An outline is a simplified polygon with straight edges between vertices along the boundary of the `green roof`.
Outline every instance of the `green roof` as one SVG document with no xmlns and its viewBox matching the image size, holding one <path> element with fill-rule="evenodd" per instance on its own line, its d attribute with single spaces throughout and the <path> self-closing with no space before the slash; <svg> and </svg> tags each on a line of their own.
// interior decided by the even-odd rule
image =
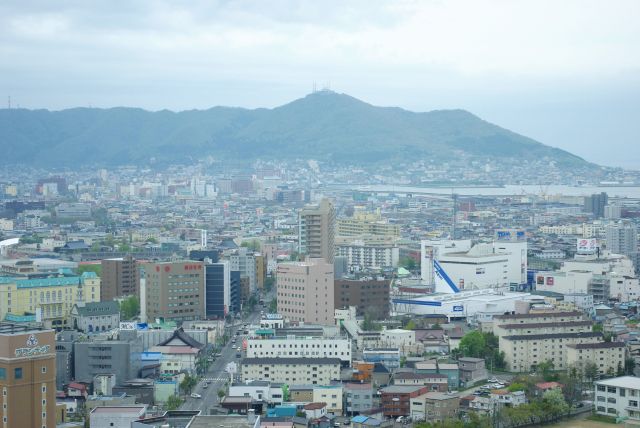
<svg viewBox="0 0 640 428">
<path fill-rule="evenodd" d="M 54 278 L 34 279 L 16 280 L 15 282 L 18 288 L 36 288 L 40 287 L 63 286 L 67 286 L 76 285 L 80 284 L 81 278 L 76 276 L 71 277 L 60 277 Z"/>
</svg>

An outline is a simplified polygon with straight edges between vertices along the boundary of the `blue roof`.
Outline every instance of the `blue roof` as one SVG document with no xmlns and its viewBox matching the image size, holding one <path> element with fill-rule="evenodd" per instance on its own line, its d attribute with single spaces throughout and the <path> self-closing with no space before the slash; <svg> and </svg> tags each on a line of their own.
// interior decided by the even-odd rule
<svg viewBox="0 0 640 428">
<path fill-rule="evenodd" d="M 36 316 L 34 315 L 17 315 L 9 313 L 8 312 L 5 316 L 5 320 L 7 321 L 14 322 L 35 322 L 36 320 Z"/>
<path fill-rule="evenodd" d="M 368 418 L 367 416 L 359 415 L 354 417 L 350 420 L 355 423 L 361 423 L 365 422 Z"/>
<path fill-rule="evenodd" d="M 96 273 L 91 271 L 85 271 L 87 272 L 83 272 L 81 276 L 83 279 L 92 278 L 96 278 L 98 277 Z"/>
<path fill-rule="evenodd" d="M 73 277 L 59 277 L 55 278 L 33 279 L 16 280 L 17 288 L 32 288 L 39 287 L 62 286 L 76 285 L 80 284 L 80 277 L 75 276 Z"/>
<path fill-rule="evenodd" d="M 297 411 L 297 407 L 295 406 L 277 406 L 275 407 L 267 410 L 267 416 L 270 417 L 276 416 L 277 417 L 291 416 L 295 416 Z"/>
</svg>

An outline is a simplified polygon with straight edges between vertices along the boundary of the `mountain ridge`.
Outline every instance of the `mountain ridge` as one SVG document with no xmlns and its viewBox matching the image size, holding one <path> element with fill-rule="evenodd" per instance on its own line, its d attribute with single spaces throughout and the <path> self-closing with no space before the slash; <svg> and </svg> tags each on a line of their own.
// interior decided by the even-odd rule
<svg viewBox="0 0 640 428">
<path fill-rule="evenodd" d="M 135 107 L 89 108 L 78 107 L 59 111 L 18 109 L 0 110 L 0 149 L 6 154 L 0 158 L 0 163 L 31 163 L 44 166 L 70 165 L 80 162 L 111 165 L 149 162 L 152 157 L 164 163 L 181 162 L 197 155 L 236 159 L 275 158 L 314 158 L 336 162 L 382 162 L 412 157 L 436 157 L 447 160 L 464 154 L 490 158 L 548 159 L 563 165 L 576 167 L 588 165 L 583 159 L 566 151 L 544 145 L 532 139 L 490 123 L 463 109 L 414 112 L 397 107 L 377 107 L 348 95 L 321 90 L 272 109 L 215 106 L 205 110 L 166 110 L 150 111 Z"/>
</svg>

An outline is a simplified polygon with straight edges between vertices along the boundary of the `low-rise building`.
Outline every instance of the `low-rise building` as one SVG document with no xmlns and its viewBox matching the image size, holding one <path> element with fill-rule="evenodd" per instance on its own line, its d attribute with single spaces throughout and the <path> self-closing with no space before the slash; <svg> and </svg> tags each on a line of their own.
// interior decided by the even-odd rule
<svg viewBox="0 0 640 428">
<path fill-rule="evenodd" d="M 93 428 L 102 428 L 125 427 L 131 426 L 131 423 L 144 417 L 147 407 L 146 405 L 134 405 L 132 406 L 105 406 L 95 407 L 90 414 L 90 426 Z"/>
<path fill-rule="evenodd" d="M 441 421 L 456 417 L 460 406 L 460 400 L 459 395 L 440 392 L 427 392 L 410 400 L 410 415 L 413 420 Z"/>
<path fill-rule="evenodd" d="M 373 397 L 374 393 L 372 383 L 343 383 L 344 390 L 345 404 L 344 409 L 347 414 L 354 415 L 371 410 L 373 407 Z"/>
<path fill-rule="evenodd" d="M 400 367 L 400 350 L 397 348 L 365 348 L 362 353 L 363 360 L 366 362 L 376 363 L 380 363 L 390 370 Z"/>
<path fill-rule="evenodd" d="M 640 424 L 640 378 L 632 376 L 624 376 L 613 378 L 594 382 L 594 409 L 597 414 L 606 416 L 627 418 L 627 422 L 635 425 Z"/>
<path fill-rule="evenodd" d="M 429 391 L 447 392 L 448 388 L 448 378 L 446 374 L 432 373 L 397 372 L 393 377 L 393 385 L 427 386 Z"/>
<path fill-rule="evenodd" d="M 524 391 L 514 391 L 512 392 L 506 389 L 500 389 L 498 390 L 492 390 L 490 395 L 490 399 L 495 403 L 506 406 L 511 407 L 516 407 L 522 404 L 526 404 L 526 395 Z"/>
<path fill-rule="evenodd" d="M 342 415 L 343 409 L 343 390 L 342 385 L 320 385 L 313 388 L 313 402 L 323 402 L 327 404 L 327 408 L 326 409 L 327 413 L 334 415 Z"/>
<path fill-rule="evenodd" d="M 70 314 L 73 328 L 82 332 L 90 333 L 97 332 L 104 332 L 119 327 L 120 317 L 120 308 L 117 302 L 113 301 L 106 301 L 102 302 L 76 303 L 71 310 Z"/>
<path fill-rule="evenodd" d="M 385 417 L 390 417 L 409 416 L 411 411 L 411 401 L 415 398 L 428 392 L 429 392 L 426 386 L 411 386 L 391 385 L 380 390 L 381 396 L 381 406 Z"/>
<path fill-rule="evenodd" d="M 246 397 L 250 397 L 257 402 L 263 402 L 269 405 L 279 405 L 283 403 L 284 394 L 283 389 L 283 385 L 278 383 L 272 383 L 268 381 L 251 381 L 246 383 L 237 383 L 229 386 L 228 396 Z"/>
<path fill-rule="evenodd" d="M 332 380 L 340 380 L 340 375 L 341 361 L 337 358 L 317 358 L 313 359 L 305 358 L 246 358 L 242 361 L 241 368 L 242 381 L 253 380 L 265 380 L 293 385 L 309 384 L 320 385 L 326 385 L 330 384 Z"/>
<path fill-rule="evenodd" d="M 459 373 L 460 381 L 466 385 L 472 385 L 479 381 L 487 379 L 487 371 L 485 365 L 485 360 L 480 358 L 466 357 L 462 357 L 458 359 L 459 367 Z"/>
<path fill-rule="evenodd" d="M 322 358 L 339 358 L 344 366 L 349 366 L 351 363 L 351 341 L 345 337 L 306 337 L 289 335 L 287 336 L 275 336 L 264 339 L 250 338 L 247 341 L 247 357 L 250 358 Z"/>
</svg>

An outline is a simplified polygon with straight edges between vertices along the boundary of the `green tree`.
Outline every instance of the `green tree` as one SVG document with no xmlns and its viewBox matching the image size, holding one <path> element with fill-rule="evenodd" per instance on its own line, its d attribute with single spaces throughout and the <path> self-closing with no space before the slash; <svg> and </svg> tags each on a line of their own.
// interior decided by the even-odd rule
<svg viewBox="0 0 640 428">
<path fill-rule="evenodd" d="M 626 375 L 634 375 L 634 372 L 636 364 L 634 358 L 630 357 L 626 357 L 625 360 L 624 367 L 624 371 Z"/>
<path fill-rule="evenodd" d="M 75 272 L 79 275 L 81 275 L 85 272 L 93 272 L 97 274 L 95 275 L 101 276 L 101 265 L 99 264 L 87 264 L 83 265 L 79 265 Z"/>
<path fill-rule="evenodd" d="M 197 379 L 191 375 L 187 374 L 183 379 L 180 384 L 179 386 L 182 391 L 186 394 L 190 394 L 193 389 L 197 384 Z"/>
<path fill-rule="evenodd" d="M 537 369 L 540 373 L 545 381 L 550 381 L 555 380 L 553 372 L 554 368 L 554 364 L 552 360 L 549 360 L 542 362 L 537 365 Z"/>
<path fill-rule="evenodd" d="M 223 389 L 219 389 L 217 392 L 217 396 L 219 397 L 219 400 L 222 400 L 223 397 L 225 397 L 226 393 Z"/>
<path fill-rule="evenodd" d="M 251 239 L 253 240 L 243 241 L 241 244 L 242 247 L 245 247 L 254 252 L 259 251 L 261 247 L 260 241 L 256 239 Z"/>
<path fill-rule="evenodd" d="M 274 298 L 270 303 L 269 306 L 269 313 L 277 313 L 277 299 Z"/>
<path fill-rule="evenodd" d="M 542 403 L 542 407 L 546 413 L 552 415 L 557 418 L 558 417 L 569 413 L 570 409 L 569 405 L 566 402 L 564 397 L 562 393 L 559 389 L 552 389 L 547 391 L 543 394 Z"/>
<path fill-rule="evenodd" d="M 172 396 L 169 396 L 165 404 L 166 404 L 166 409 L 170 411 L 173 410 L 177 410 L 182 405 L 183 401 L 179 396 L 175 395 L 170 395 Z"/>
<path fill-rule="evenodd" d="M 484 335 L 479 330 L 474 330 L 464 335 L 460 341 L 459 348 L 463 356 L 470 357 L 483 358 L 485 353 L 486 341 Z"/>
<path fill-rule="evenodd" d="M 412 258 L 410 257 L 404 256 L 400 258 L 399 262 L 399 266 L 400 266 L 410 271 L 417 269 L 418 265 L 416 261 Z"/>
<path fill-rule="evenodd" d="M 275 283 L 275 280 L 273 276 L 268 276 L 265 280 L 264 288 L 267 293 L 271 291 Z"/>
<path fill-rule="evenodd" d="M 121 318 L 124 320 L 130 320 L 136 318 L 140 313 L 140 305 L 139 300 L 137 296 L 131 296 L 126 298 L 121 301 L 120 306 Z"/>
<path fill-rule="evenodd" d="M 591 361 L 587 361 L 584 366 L 584 378 L 585 378 L 587 382 L 592 383 L 598 377 L 599 371 L 598 367 L 595 363 Z"/>
<path fill-rule="evenodd" d="M 201 375 L 205 374 L 208 370 L 209 364 L 208 360 L 206 356 L 202 356 L 197 359 L 195 364 L 197 373 Z"/>
<path fill-rule="evenodd" d="M 416 324 L 413 320 L 409 320 L 406 324 L 404 328 L 408 330 L 415 330 L 416 328 Z"/>
</svg>

